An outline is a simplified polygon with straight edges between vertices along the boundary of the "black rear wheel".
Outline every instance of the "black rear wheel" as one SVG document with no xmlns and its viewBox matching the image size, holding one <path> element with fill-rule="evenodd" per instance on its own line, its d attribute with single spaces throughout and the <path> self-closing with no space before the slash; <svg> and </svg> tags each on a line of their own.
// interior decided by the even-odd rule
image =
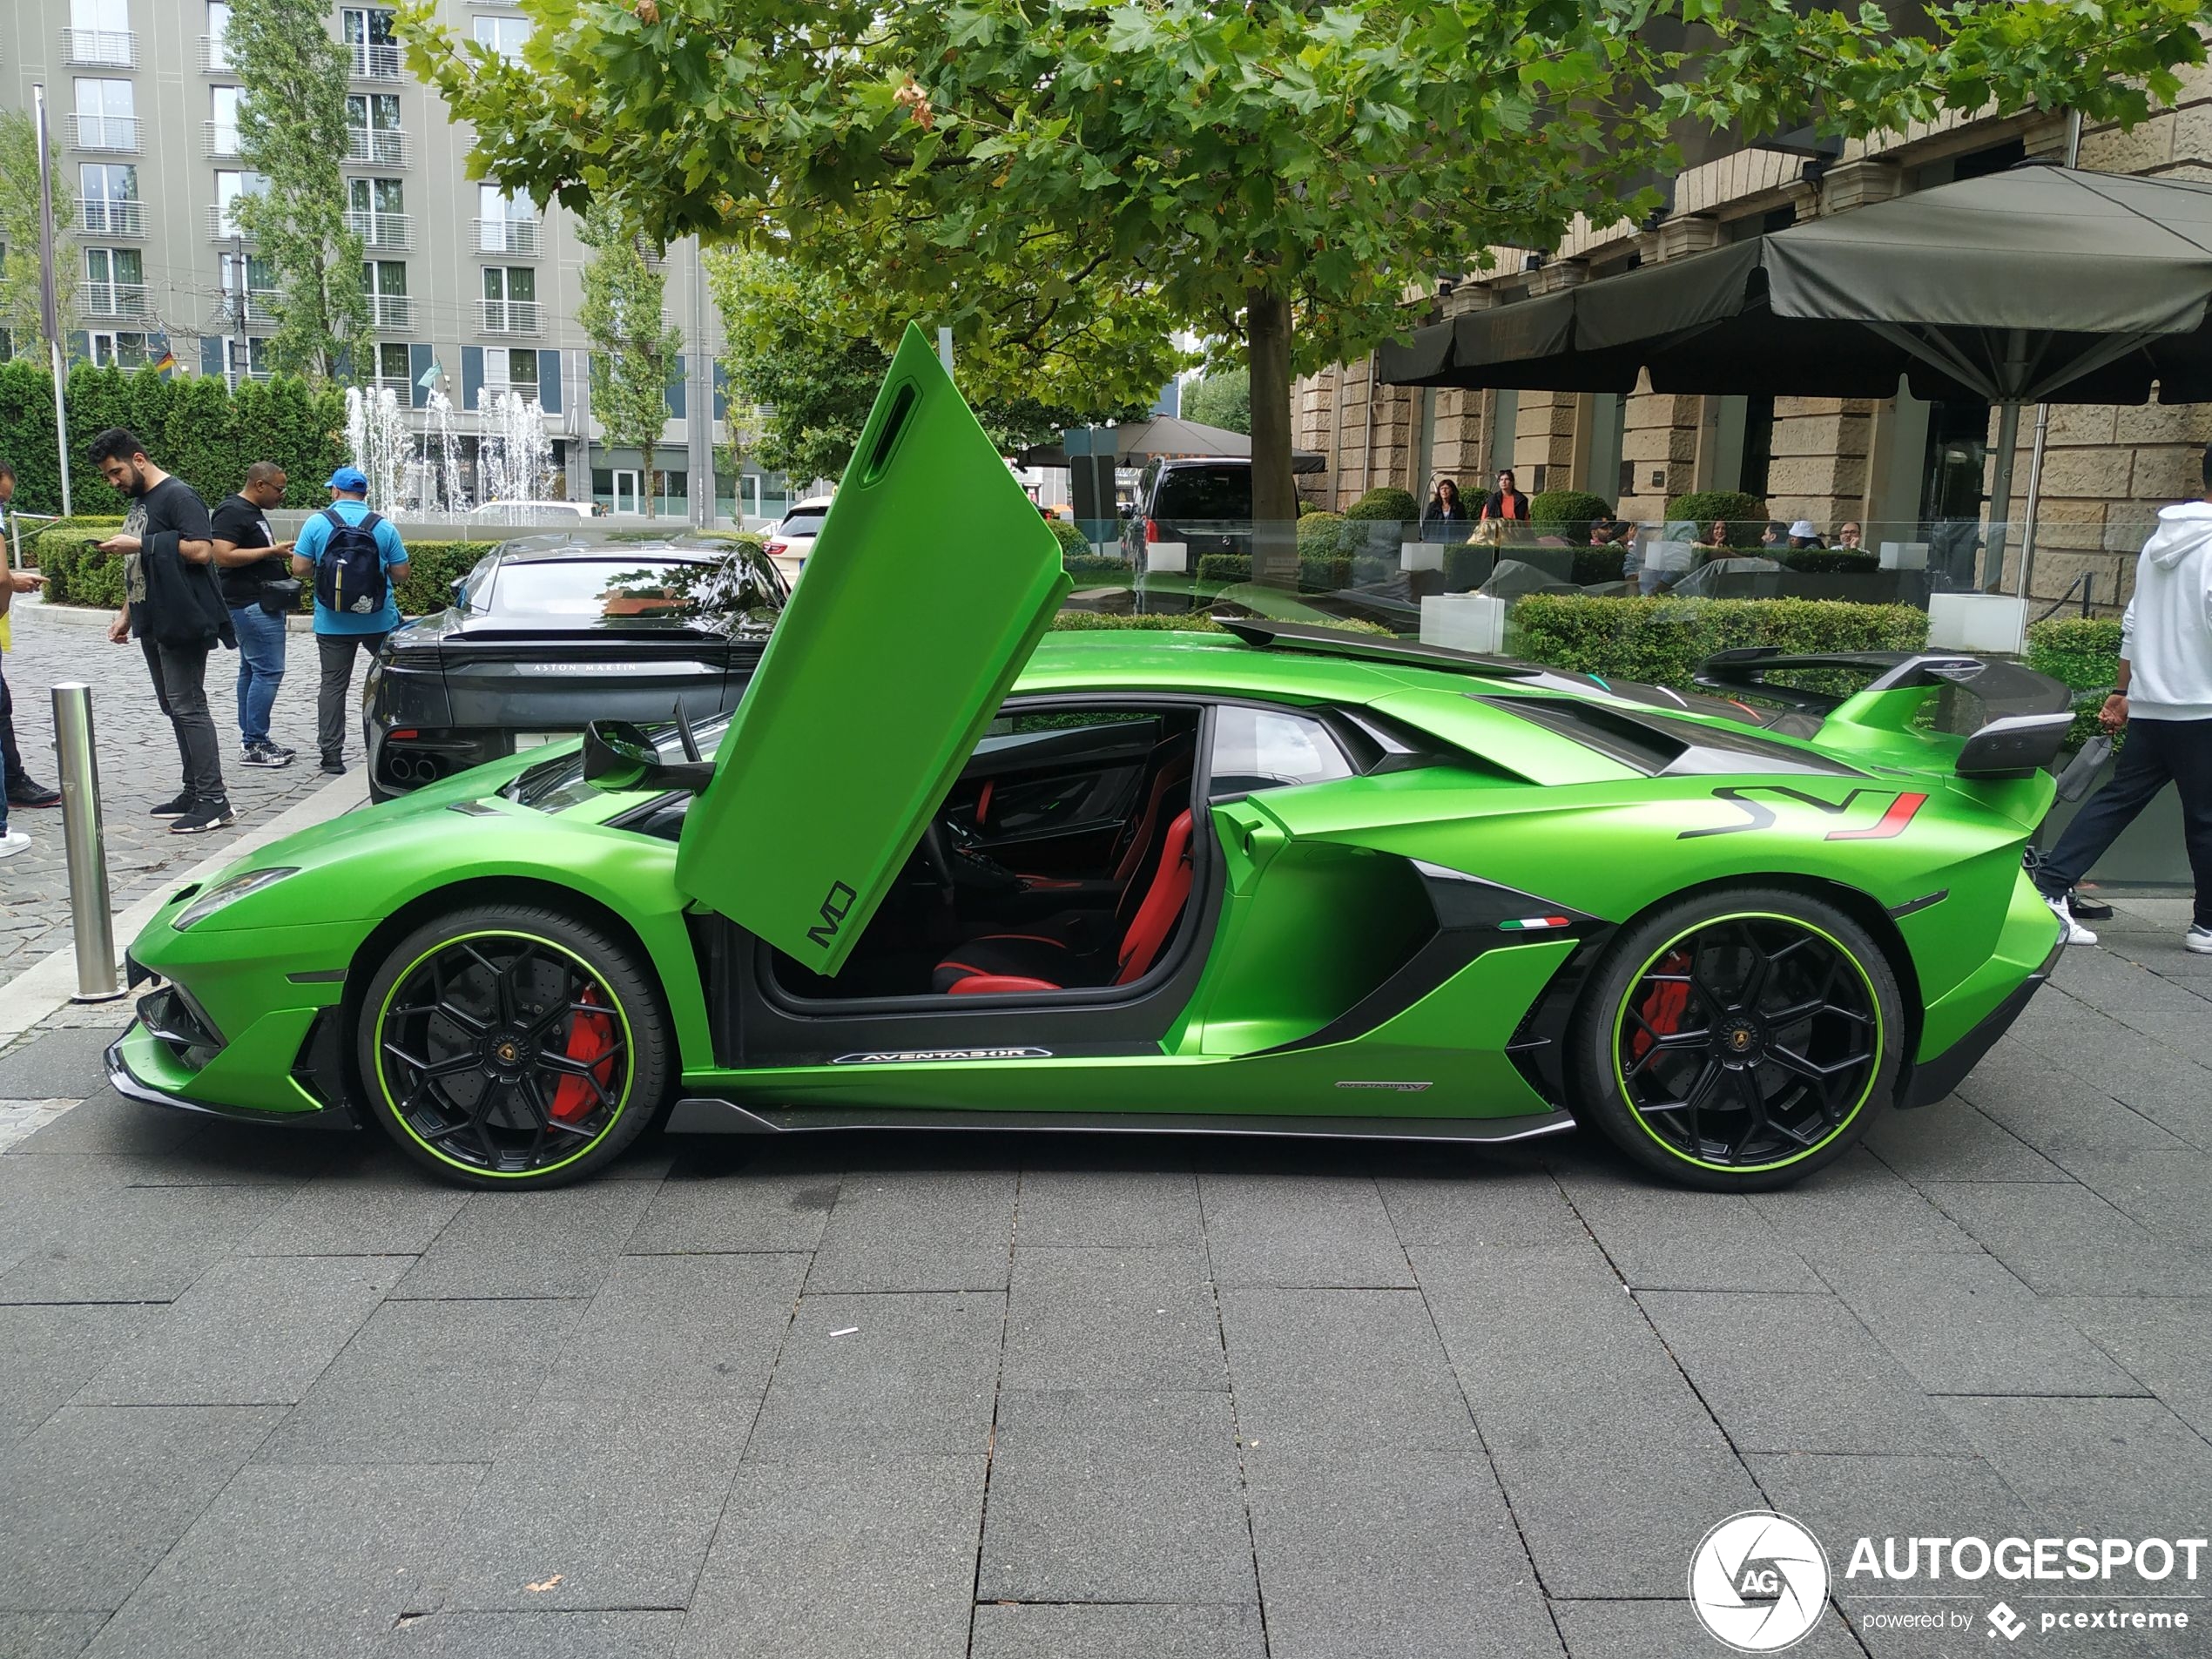
<svg viewBox="0 0 2212 1659">
<path fill-rule="evenodd" d="M 421 927 L 393 948 L 366 988 L 358 1057 L 371 1111 L 407 1155 L 448 1178 L 485 1188 L 560 1185 L 586 1177 L 618 1156 L 655 1116 L 670 1075 L 668 1027 L 651 977 L 628 950 L 599 931 L 550 909 L 495 904 L 469 908 Z"/>
<path fill-rule="evenodd" d="M 1750 889 L 1710 894 L 1664 907 L 1623 931 L 1594 974 L 1572 1032 L 1577 1110 L 1637 1163 L 1684 1184 L 1710 1190 L 1750 1190 L 1784 1185 L 1838 1158 L 1861 1137 L 1891 1093 L 1901 1062 L 1902 1005 L 1893 970 L 1865 930 L 1831 904 L 1787 889 Z"/>
</svg>

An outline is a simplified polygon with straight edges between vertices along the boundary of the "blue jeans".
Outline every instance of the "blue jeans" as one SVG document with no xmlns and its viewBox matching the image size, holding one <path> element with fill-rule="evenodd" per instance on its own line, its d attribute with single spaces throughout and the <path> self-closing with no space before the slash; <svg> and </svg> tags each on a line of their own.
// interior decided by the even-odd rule
<svg viewBox="0 0 2212 1659">
<path fill-rule="evenodd" d="M 238 641 L 240 660 L 237 686 L 238 715 L 243 743 L 248 745 L 269 739 L 269 720 L 273 702 L 286 671 L 286 634 L 284 617 L 266 612 L 258 603 L 229 608 Z"/>
</svg>

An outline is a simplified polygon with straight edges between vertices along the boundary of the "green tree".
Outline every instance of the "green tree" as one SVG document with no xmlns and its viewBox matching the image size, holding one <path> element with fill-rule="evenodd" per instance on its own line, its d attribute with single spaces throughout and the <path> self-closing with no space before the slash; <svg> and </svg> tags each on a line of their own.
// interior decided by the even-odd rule
<svg viewBox="0 0 2212 1659">
<path fill-rule="evenodd" d="M 263 179 L 260 190 L 239 199 L 234 215 L 269 266 L 279 291 L 267 300 L 278 325 L 266 347 L 273 368 L 327 381 L 368 372 L 374 355 L 361 237 L 348 226 L 347 185 L 340 166 L 347 152 L 347 94 L 351 63 L 346 50 L 328 31 L 328 7 L 314 0 L 253 0 L 233 8 L 226 37 L 229 61 L 241 87 L 238 125 L 240 161 Z"/>
<path fill-rule="evenodd" d="M 864 277 L 801 267 L 789 258 L 725 247 L 710 252 L 706 260 L 709 285 L 723 319 L 725 344 L 723 363 L 734 403 L 764 411 L 756 430 L 744 430 L 742 416 L 732 419 L 733 450 L 801 481 L 840 476 L 874 400 L 903 322 L 884 310 Z M 979 337 L 974 350 L 955 347 L 957 376 L 986 431 L 1008 453 L 1051 440 L 1068 426 L 1136 416 L 1172 370 L 1177 356 L 1163 329 L 1127 342 L 1110 370 L 1089 378 L 1078 372 L 1078 359 L 1062 374 L 1042 360 L 1033 338 Z"/>
<path fill-rule="evenodd" d="M 664 320 L 664 276 L 659 266 L 659 251 L 613 198 L 595 197 L 586 212 L 580 237 L 591 251 L 583 270 L 583 297 L 577 320 L 590 342 L 590 380 L 592 411 L 610 446 L 635 447 L 641 452 L 644 513 L 653 516 L 658 490 L 655 456 L 669 413 L 668 388 L 681 367 L 683 333 Z"/>
<path fill-rule="evenodd" d="M 1182 402 L 1182 413 L 1189 420 L 1248 435 L 1251 432 L 1251 376 L 1248 369 L 1238 368 L 1213 372 L 1187 387 Z"/>
<path fill-rule="evenodd" d="M 477 130 L 478 166 L 507 186 L 577 206 L 614 186 L 639 206 L 650 234 L 752 241 L 781 237 L 803 259 L 820 239 L 924 237 L 938 260 L 880 274 L 926 315 L 945 269 L 965 273 L 980 297 L 995 271 L 1029 272 L 1022 253 L 1043 227 L 1085 252 L 1092 278 L 1143 284 L 1176 317 L 1250 368 L 1261 573 L 1283 578 L 1294 512 L 1289 386 L 1295 369 L 1345 360 L 1405 329 L 1400 298 L 1440 272 L 1482 268 L 1495 245 L 1550 246 L 1579 217 L 1601 225 L 1647 215 L 1662 204 L 1649 180 L 1680 166 L 1675 133 L 1688 123 L 1754 138 L 1801 125 L 1858 136 L 1957 111 L 2070 107 L 2130 122 L 2179 91 L 2175 65 L 2204 62 L 2201 0 L 1967 0 L 1924 11 L 1925 35 L 1898 34 L 1878 8 L 1802 8 L 1786 0 L 1356 0 L 1318 7 L 1298 0 L 1138 0 L 1040 7 L 1023 0 L 535 0 L 541 24 L 517 64 L 451 39 L 421 0 L 403 14 L 413 62 Z"/>
<path fill-rule="evenodd" d="M 6 328 L 14 356 L 47 361 L 41 317 L 39 265 L 40 207 L 35 124 L 30 113 L 13 110 L 0 113 L 0 328 Z M 76 221 L 76 196 L 67 184 L 60 152 L 50 138 L 49 150 L 55 233 L 55 287 L 63 340 L 77 325 L 74 302 L 82 265 L 72 233 Z"/>
</svg>

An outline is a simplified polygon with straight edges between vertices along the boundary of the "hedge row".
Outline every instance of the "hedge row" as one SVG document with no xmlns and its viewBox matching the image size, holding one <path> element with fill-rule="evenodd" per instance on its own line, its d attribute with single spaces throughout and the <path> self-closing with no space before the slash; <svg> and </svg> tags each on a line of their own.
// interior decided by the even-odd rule
<svg viewBox="0 0 2212 1659">
<path fill-rule="evenodd" d="M 1399 568 L 1393 558 L 1303 556 L 1298 560 L 1298 590 L 1308 593 L 1334 592 L 1352 586 L 1373 585 L 1386 581 Z M 1213 554 L 1202 556 L 1192 575 L 1199 582 L 1226 585 L 1252 581 L 1252 558 L 1251 555 Z"/>
<path fill-rule="evenodd" d="M 124 602 L 125 564 L 122 557 L 97 551 L 94 543 L 118 531 L 120 520 L 86 529 L 82 521 L 71 521 L 67 528 L 75 534 L 55 534 L 65 527 L 57 525 L 37 539 L 37 563 L 46 578 L 44 598 L 50 603 L 113 609 Z M 417 542 L 410 545 L 408 574 L 399 584 L 397 597 L 402 614 L 414 617 L 445 609 L 452 603 L 451 585 L 497 543 L 486 541 Z M 300 609 L 312 610 L 311 585 L 303 584 Z"/>
<path fill-rule="evenodd" d="M 2067 738 L 2068 746 L 2077 746 L 2099 730 L 2097 713 L 2105 696 L 2117 682 L 2122 622 L 2117 617 L 2052 618 L 2033 624 L 2027 629 L 2025 666 L 2059 680 L 2076 693 L 2076 718 Z"/>
<path fill-rule="evenodd" d="M 1554 667 L 1686 690 L 1694 688 L 1696 670 L 1707 658 L 1723 649 L 1769 645 L 1796 652 L 1923 649 L 1927 637 L 1928 617 L 1910 606 L 1802 599 L 1737 600 L 1538 594 L 1523 598 L 1510 613 L 1514 654 Z"/>
<path fill-rule="evenodd" d="M 1687 520 L 1696 526 L 1698 536 L 1706 534 L 1714 522 L 1728 521 L 1730 542 L 1756 547 L 1769 522 L 1767 503 L 1761 498 L 1737 491 L 1708 490 L 1682 494 L 1669 499 L 1664 511 L 1669 521 Z"/>
</svg>

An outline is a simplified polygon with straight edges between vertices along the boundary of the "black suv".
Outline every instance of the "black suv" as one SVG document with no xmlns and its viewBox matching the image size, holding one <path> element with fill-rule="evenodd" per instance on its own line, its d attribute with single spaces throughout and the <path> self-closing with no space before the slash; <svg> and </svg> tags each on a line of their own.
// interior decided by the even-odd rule
<svg viewBox="0 0 2212 1659">
<path fill-rule="evenodd" d="M 1154 460 L 1146 464 L 1137 482 L 1135 516 L 1123 523 L 1123 546 L 1133 564 L 1142 570 L 1145 546 L 1157 543 L 1183 543 L 1188 546 L 1189 570 L 1195 571 L 1203 556 L 1221 553 L 1248 555 L 1251 552 L 1252 493 L 1251 464 L 1248 459 Z"/>
</svg>

